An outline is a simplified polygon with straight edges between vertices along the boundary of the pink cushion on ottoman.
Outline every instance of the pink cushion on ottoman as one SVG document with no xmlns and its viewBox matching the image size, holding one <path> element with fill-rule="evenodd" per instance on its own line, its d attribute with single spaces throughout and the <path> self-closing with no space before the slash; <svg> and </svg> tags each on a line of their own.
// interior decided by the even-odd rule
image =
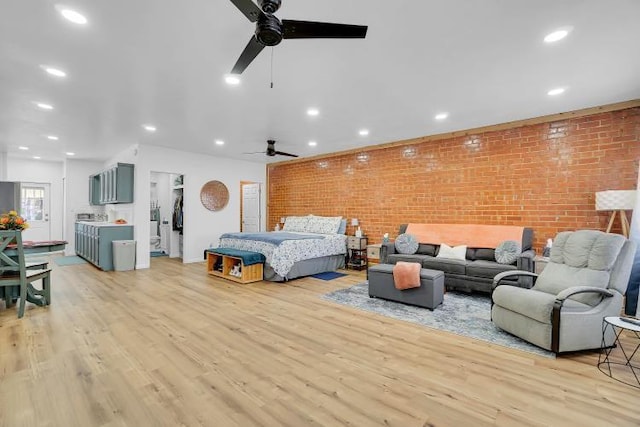
<svg viewBox="0 0 640 427">
<path fill-rule="evenodd" d="M 421 263 L 407 262 L 398 261 L 393 268 L 393 275 L 395 288 L 401 290 L 420 287 L 420 277 Z"/>
</svg>

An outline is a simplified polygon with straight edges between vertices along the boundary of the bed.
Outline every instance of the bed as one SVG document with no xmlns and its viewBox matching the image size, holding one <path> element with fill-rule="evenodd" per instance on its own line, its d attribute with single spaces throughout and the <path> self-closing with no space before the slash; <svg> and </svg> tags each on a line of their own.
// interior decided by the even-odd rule
<svg viewBox="0 0 640 427">
<path fill-rule="evenodd" d="M 344 267 L 346 252 L 346 236 L 344 232 L 347 222 L 340 217 L 321 217 L 310 215 L 302 217 L 287 217 L 282 231 L 255 233 L 226 233 L 221 236 L 219 247 L 230 248 L 262 253 L 266 258 L 264 269 L 264 279 L 271 281 L 283 281 L 328 271 L 333 271 Z"/>
</svg>

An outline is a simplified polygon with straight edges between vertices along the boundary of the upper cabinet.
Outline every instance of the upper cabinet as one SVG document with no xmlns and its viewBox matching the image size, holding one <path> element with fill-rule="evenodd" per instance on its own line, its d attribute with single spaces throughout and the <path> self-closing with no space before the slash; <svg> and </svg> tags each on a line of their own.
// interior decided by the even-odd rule
<svg viewBox="0 0 640 427">
<path fill-rule="evenodd" d="M 118 163 L 118 164 L 104 171 L 89 177 L 89 198 L 90 204 L 94 205 L 124 203 L 133 203 L 134 177 L 134 165 L 126 163 Z"/>
</svg>

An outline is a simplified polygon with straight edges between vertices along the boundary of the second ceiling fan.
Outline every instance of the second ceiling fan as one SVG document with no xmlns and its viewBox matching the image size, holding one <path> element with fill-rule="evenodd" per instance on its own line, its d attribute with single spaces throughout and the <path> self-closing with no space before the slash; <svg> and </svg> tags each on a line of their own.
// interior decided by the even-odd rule
<svg viewBox="0 0 640 427">
<path fill-rule="evenodd" d="M 241 74 L 247 67 L 266 46 L 275 46 L 285 39 L 324 38 L 365 38 L 367 31 L 367 26 L 317 22 L 279 19 L 273 15 L 279 8 L 282 0 L 258 0 L 259 7 L 251 0 L 230 0 L 251 22 L 256 22 L 256 30 L 230 73 L 235 74 Z"/>
</svg>

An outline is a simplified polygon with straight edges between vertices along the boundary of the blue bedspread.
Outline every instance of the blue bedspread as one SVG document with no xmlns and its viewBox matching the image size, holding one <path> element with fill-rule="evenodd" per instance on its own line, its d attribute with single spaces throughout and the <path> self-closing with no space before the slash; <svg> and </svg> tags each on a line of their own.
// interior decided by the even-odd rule
<svg viewBox="0 0 640 427">
<path fill-rule="evenodd" d="M 285 241 L 290 240 L 324 239 L 323 235 L 309 234 L 304 234 L 284 232 L 274 232 L 252 233 L 240 232 L 238 233 L 224 233 L 220 238 L 231 238 L 235 239 L 259 241 L 269 243 L 277 246 Z"/>
</svg>

